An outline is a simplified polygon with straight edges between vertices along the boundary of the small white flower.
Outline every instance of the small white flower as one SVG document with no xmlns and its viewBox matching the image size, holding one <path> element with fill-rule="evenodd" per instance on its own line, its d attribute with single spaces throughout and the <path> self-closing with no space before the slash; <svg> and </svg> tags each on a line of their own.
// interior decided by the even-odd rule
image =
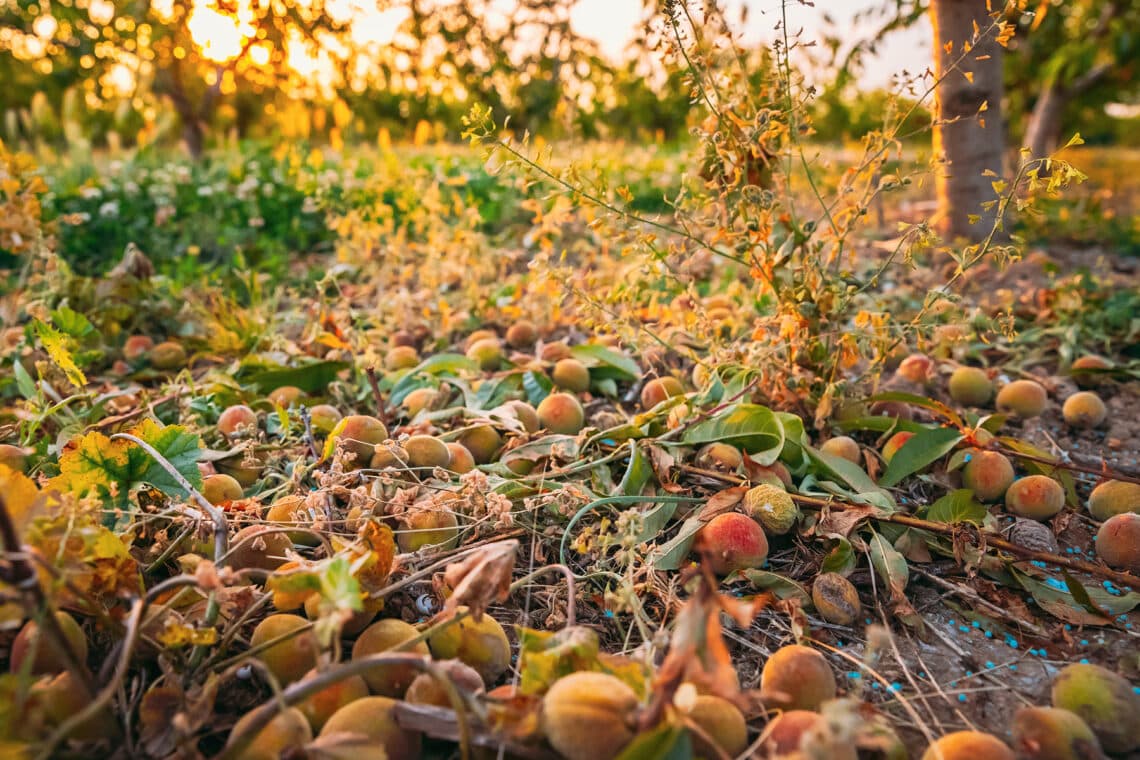
<svg viewBox="0 0 1140 760">
<path fill-rule="evenodd" d="M 84 199 L 96 199 L 102 197 L 102 191 L 99 187 L 86 186 L 80 188 L 79 191 L 80 196 Z"/>
<path fill-rule="evenodd" d="M 310 214 L 318 212 L 317 202 L 315 198 L 311 196 L 306 196 L 304 197 L 301 209 L 302 213 Z"/>
<path fill-rule="evenodd" d="M 119 214 L 119 205 L 118 201 L 108 201 L 100 205 L 98 213 L 100 217 L 117 217 Z"/>
<path fill-rule="evenodd" d="M 212 195 L 214 191 L 212 186 L 208 185 L 201 185 L 197 190 L 197 195 L 200 197 L 207 197 Z"/>
<path fill-rule="evenodd" d="M 256 228 L 260 228 L 264 226 L 265 222 L 264 218 L 259 216 L 255 216 L 250 218 L 248 223 L 250 227 Z"/>
</svg>

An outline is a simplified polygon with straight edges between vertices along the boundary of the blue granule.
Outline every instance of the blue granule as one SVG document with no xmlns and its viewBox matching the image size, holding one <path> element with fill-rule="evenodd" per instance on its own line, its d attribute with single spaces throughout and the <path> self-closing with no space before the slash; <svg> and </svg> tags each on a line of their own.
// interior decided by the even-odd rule
<svg viewBox="0 0 1140 760">
<path fill-rule="evenodd" d="M 861 674 L 856 671 L 852 671 L 847 673 L 847 679 L 857 680 L 861 679 Z"/>
<path fill-rule="evenodd" d="M 991 661 L 986 660 L 988 661 L 985 662 L 985 667 L 987 670 L 991 670 L 995 668 L 995 664 Z"/>
<path fill-rule="evenodd" d="M 968 699 L 968 698 L 966 694 L 959 694 L 958 697 L 959 701 L 965 703 Z"/>
<path fill-rule="evenodd" d="M 894 693 L 898 693 L 902 691 L 902 686 L 899 682 L 894 682 L 889 685 L 889 690 Z"/>
<path fill-rule="evenodd" d="M 1053 578 L 1047 578 L 1045 582 L 1050 587 L 1057 590 L 1065 592 L 1069 592 L 1066 582 Z"/>
</svg>

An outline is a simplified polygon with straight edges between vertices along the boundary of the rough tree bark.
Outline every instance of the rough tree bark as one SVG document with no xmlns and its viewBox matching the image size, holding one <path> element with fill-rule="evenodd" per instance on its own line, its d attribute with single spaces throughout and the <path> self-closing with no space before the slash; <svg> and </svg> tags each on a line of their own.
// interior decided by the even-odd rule
<svg viewBox="0 0 1140 760">
<path fill-rule="evenodd" d="M 972 42 L 976 29 L 983 32 L 992 25 L 985 0 L 933 0 L 930 11 L 933 29 L 934 73 L 941 81 L 936 90 L 933 147 L 935 156 L 942 164 L 937 170 L 938 228 L 948 238 L 964 237 L 974 242 L 983 239 L 994 226 L 996 203 L 987 210 L 981 204 L 997 198 L 992 185 L 994 178 L 985 176 L 987 169 L 1001 175 L 1004 138 L 1001 104 L 1003 93 L 1002 48 L 995 40 L 996 30 L 992 30 L 963 57 L 964 44 Z M 969 216 L 981 217 L 977 222 L 970 224 Z M 950 71 L 960 58 L 957 71 Z"/>
</svg>

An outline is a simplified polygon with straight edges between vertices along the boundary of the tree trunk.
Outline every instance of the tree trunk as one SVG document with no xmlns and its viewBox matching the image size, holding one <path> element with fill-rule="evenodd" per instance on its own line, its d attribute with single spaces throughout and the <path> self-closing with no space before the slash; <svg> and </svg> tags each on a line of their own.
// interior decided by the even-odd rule
<svg viewBox="0 0 1140 760">
<path fill-rule="evenodd" d="M 997 178 L 984 175 L 988 170 L 1001 175 L 1004 140 L 1001 104 L 1003 94 L 1002 47 L 994 41 L 995 31 L 986 34 L 984 39 L 973 40 L 975 27 L 983 32 L 993 24 L 986 10 L 987 0 L 934 0 L 931 5 L 934 46 L 934 72 L 940 82 L 936 90 L 933 147 L 935 158 L 942 164 L 937 171 L 938 228 L 946 238 L 964 237 L 975 242 L 986 237 L 993 228 L 997 209 L 996 203 L 984 209 L 982 204 L 997 198 L 991 183 Z M 963 56 L 966 42 L 972 44 L 971 51 Z M 980 217 L 974 224 L 970 223 L 970 216 Z"/>
<path fill-rule="evenodd" d="M 1023 144 L 1030 150 L 1030 157 L 1037 158 L 1047 156 L 1058 149 L 1061 137 L 1063 113 L 1069 99 L 1068 93 L 1053 82 L 1046 84 L 1031 112 Z"/>
</svg>

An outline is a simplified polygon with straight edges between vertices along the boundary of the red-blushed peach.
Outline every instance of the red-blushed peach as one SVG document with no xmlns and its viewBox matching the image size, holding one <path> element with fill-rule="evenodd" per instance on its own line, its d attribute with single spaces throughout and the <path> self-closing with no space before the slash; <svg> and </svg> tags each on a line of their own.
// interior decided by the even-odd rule
<svg viewBox="0 0 1140 760">
<path fill-rule="evenodd" d="M 972 491 L 977 498 L 984 502 L 994 502 L 1001 498 L 1014 480 L 1014 472 L 1012 464 L 1009 459 L 999 452 L 978 450 L 969 453 L 969 458 L 963 470 L 963 485 Z"/>
<path fill-rule="evenodd" d="M 1096 540 L 1096 553 L 1109 567 L 1134 573 L 1140 573 L 1140 514 L 1130 512 L 1115 515 L 1103 523 L 1097 533 Z"/>
<path fill-rule="evenodd" d="M 827 440 L 820 446 L 820 450 L 832 455 L 840 457 L 858 465 L 862 465 L 862 459 L 860 447 L 855 440 L 847 436 L 836 436 Z"/>
<path fill-rule="evenodd" d="M 698 531 L 693 548 L 708 560 L 714 573 L 723 576 L 739 570 L 758 568 L 764 563 L 768 552 L 768 543 L 761 525 L 749 516 L 736 512 L 728 512 L 717 515 Z"/>
<path fill-rule="evenodd" d="M 1059 513 L 1064 508 L 1065 496 L 1064 489 L 1056 480 L 1044 475 L 1031 475 L 1016 480 L 1010 485 L 1005 494 L 1005 504 L 1007 511 L 1020 517 L 1042 521 L 1049 519 Z"/>
<path fill-rule="evenodd" d="M 219 415 L 216 427 L 219 433 L 229 439 L 239 435 L 249 435 L 257 432 L 258 426 L 258 418 L 255 412 L 248 406 L 239 404 L 228 407 Z"/>
<path fill-rule="evenodd" d="M 825 702 L 835 697 L 837 690 L 836 680 L 828 662 L 818 651 L 802 645 L 793 644 L 782 647 L 774 652 L 765 663 L 761 673 L 760 690 L 766 706 L 792 710 L 816 710 Z"/>
<path fill-rule="evenodd" d="M 922 756 L 922 760 L 1016 760 L 1013 751 L 1003 742 L 992 735 L 975 731 L 958 731 L 943 736 L 930 745 Z"/>
<path fill-rule="evenodd" d="M 540 402 L 537 408 L 538 419 L 542 427 L 553 433 L 575 435 L 582 430 L 585 420 L 585 413 L 578 399 L 568 393 L 554 393 L 549 395 Z"/>
<path fill-rule="evenodd" d="M 671 376 L 654 378 L 646 382 L 641 391 L 640 400 L 641 405 L 644 410 L 649 410 L 669 398 L 683 394 L 684 390 L 679 380 Z"/>
</svg>

